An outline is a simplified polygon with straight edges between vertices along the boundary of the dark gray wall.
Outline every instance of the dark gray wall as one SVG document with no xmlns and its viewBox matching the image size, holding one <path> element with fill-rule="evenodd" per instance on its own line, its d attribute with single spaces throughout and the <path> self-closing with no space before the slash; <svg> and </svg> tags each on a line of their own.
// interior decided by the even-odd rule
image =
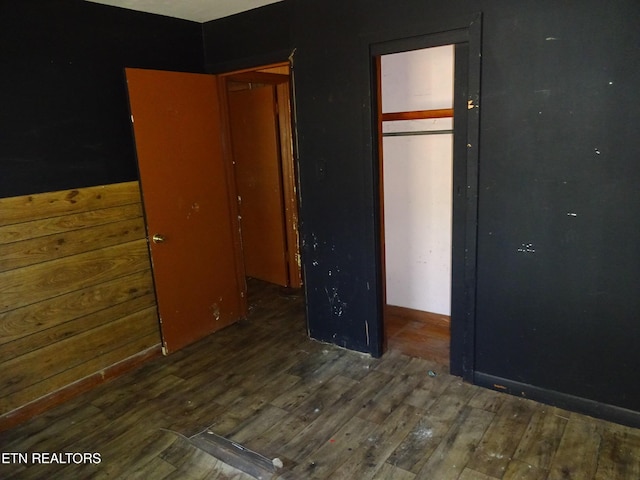
<svg viewBox="0 0 640 480">
<path fill-rule="evenodd" d="M 292 52 L 291 29 L 291 9 L 288 1 L 273 4 L 203 24 L 203 29 L 205 53 L 205 63 L 208 71 L 213 73 L 231 71 L 244 68 L 280 62 L 287 59 Z"/>
<path fill-rule="evenodd" d="M 28 0 L 22 1 L 0 0 L 0 91 L 3 95 L 0 116 L 0 196 L 4 197 L 132 180 L 138 177 L 130 125 L 123 70 L 125 66 L 173 70 L 202 71 L 203 50 L 201 24 L 114 8 L 77 0 Z"/>
<path fill-rule="evenodd" d="M 277 50 L 295 47 L 295 73 L 303 248 L 310 333 L 316 338 L 363 351 L 375 352 L 380 293 L 377 235 L 376 171 L 373 145 L 369 44 L 448 30 L 473 13 L 483 13 L 480 133 L 477 293 L 475 352 L 476 382 L 483 384 L 501 383 L 512 391 L 614 418 L 625 417 L 625 409 L 640 412 L 640 384 L 635 381 L 640 360 L 640 254 L 640 188 L 640 136 L 635 132 L 640 119 L 640 28 L 640 4 L 635 0 L 607 2 L 592 0 L 579 2 L 447 1 L 408 0 L 401 2 L 373 0 L 319 2 L 300 0 L 272 5 L 269 25 L 241 31 L 242 15 L 224 23 L 210 22 L 205 29 L 205 43 L 224 34 L 230 46 L 236 37 L 244 40 L 224 54 L 224 61 L 248 59 Z M 263 36 L 271 39 L 277 12 L 281 12 L 283 32 L 291 28 L 291 37 L 263 43 Z M 209 65 L 215 64 L 214 54 L 208 54 Z"/>
</svg>

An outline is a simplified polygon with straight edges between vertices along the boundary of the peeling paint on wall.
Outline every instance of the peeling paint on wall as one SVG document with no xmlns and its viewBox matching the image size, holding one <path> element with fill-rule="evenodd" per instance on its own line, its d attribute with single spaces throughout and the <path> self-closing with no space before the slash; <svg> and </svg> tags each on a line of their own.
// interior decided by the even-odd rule
<svg viewBox="0 0 640 480">
<path fill-rule="evenodd" d="M 209 308 L 211 308 L 211 312 L 216 321 L 220 321 L 221 314 L 220 311 L 219 305 L 216 303 L 215 303 Z"/>
<path fill-rule="evenodd" d="M 517 250 L 518 252 L 523 253 L 535 253 L 535 249 L 533 244 L 531 243 L 523 243 Z"/>
<path fill-rule="evenodd" d="M 368 321 L 365 321 L 365 325 L 366 343 L 368 347 L 370 344 L 369 326 Z"/>
<path fill-rule="evenodd" d="M 200 207 L 199 203 L 195 202 L 191 205 L 186 217 L 188 219 L 190 219 L 193 213 L 198 213 L 200 209 Z"/>
<path fill-rule="evenodd" d="M 347 307 L 347 303 L 341 300 L 338 291 L 338 287 L 331 287 L 331 292 L 326 286 L 325 289 L 332 313 L 334 316 L 341 317 L 344 313 Z"/>
</svg>

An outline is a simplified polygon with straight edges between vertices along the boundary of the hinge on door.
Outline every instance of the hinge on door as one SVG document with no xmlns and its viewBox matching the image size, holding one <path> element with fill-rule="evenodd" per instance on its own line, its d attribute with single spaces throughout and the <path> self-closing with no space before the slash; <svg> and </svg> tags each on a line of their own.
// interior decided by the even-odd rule
<svg viewBox="0 0 640 480">
<path fill-rule="evenodd" d="M 163 356 L 167 356 L 168 354 L 167 348 L 166 345 L 163 344 L 161 348 Z"/>
</svg>

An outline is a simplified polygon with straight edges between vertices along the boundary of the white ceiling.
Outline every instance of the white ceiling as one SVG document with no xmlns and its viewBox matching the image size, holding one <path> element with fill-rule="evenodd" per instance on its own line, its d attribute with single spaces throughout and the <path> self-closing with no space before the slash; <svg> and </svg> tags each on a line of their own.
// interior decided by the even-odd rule
<svg viewBox="0 0 640 480">
<path fill-rule="evenodd" d="M 282 0 L 85 0 L 90 2 L 114 6 L 172 17 L 194 21 L 202 23 L 259 7 L 265 5 L 275 3 Z"/>
</svg>

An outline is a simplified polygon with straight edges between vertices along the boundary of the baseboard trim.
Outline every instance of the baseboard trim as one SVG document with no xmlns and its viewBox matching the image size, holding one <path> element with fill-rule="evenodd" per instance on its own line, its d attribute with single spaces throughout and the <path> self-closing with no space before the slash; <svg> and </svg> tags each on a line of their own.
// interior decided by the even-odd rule
<svg viewBox="0 0 640 480">
<path fill-rule="evenodd" d="M 12 411 L 0 416 L 0 432 L 10 429 L 42 413 L 106 382 L 116 378 L 138 367 L 152 359 L 161 356 L 161 345 L 158 344 L 123 360 L 106 368 L 37 399 Z"/>
<path fill-rule="evenodd" d="M 640 412 L 567 394 L 483 373 L 474 372 L 474 384 L 494 390 L 529 399 L 557 407 L 635 428 L 640 428 Z"/>
</svg>

